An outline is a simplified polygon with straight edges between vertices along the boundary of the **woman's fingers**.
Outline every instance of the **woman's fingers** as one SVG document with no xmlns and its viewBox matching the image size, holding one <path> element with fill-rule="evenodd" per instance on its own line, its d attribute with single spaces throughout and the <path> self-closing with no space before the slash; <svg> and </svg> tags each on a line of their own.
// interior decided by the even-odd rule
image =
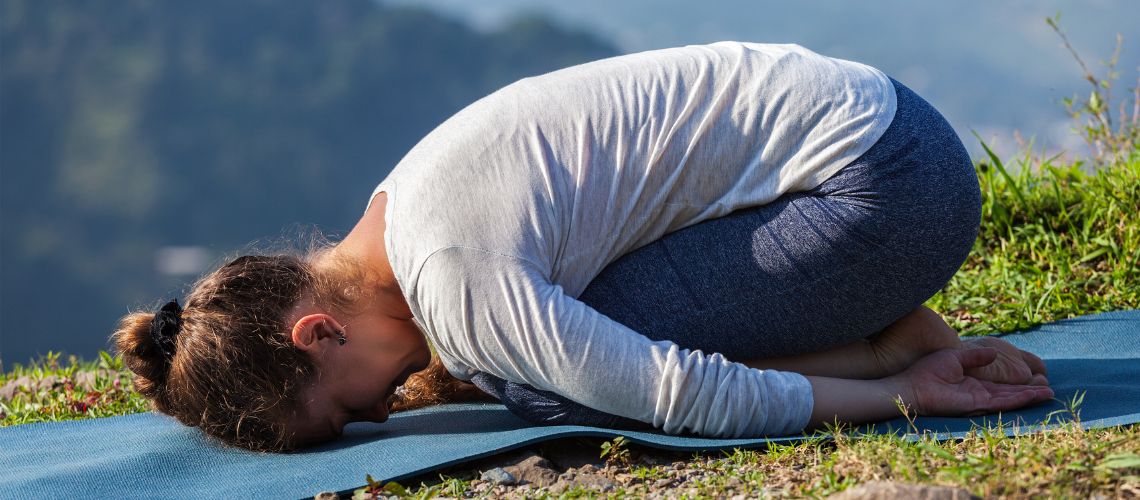
<svg viewBox="0 0 1140 500">
<path fill-rule="evenodd" d="M 1047 369 L 1045 364 L 1041 358 L 1030 352 L 1021 350 L 1021 354 L 1024 361 L 1035 375 L 1043 375 L 1047 374 Z"/>
<path fill-rule="evenodd" d="M 1014 393 L 991 397 L 989 401 L 984 405 L 988 411 L 992 412 L 997 411 L 1008 411 L 1023 407 L 1033 402 L 1037 395 L 1031 391 L 1020 391 Z"/>
<path fill-rule="evenodd" d="M 978 409 L 988 412 L 1014 410 L 1025 407 L 1030 404 L 1046 401 L 1053 397 L 1053 391 L 1048 387 L 1044 387 L 1028 385 L 1018 385 L 996 384 L 982 382 L 986 394 L 977 394 L 976 404 Z"/>
<path fill-rule="evenodd" d="M 991 347 L 976 345 L 968 349 L 949 349 L 935 352 L 922 359 L 904 373 L 914 393 L 919 413 L 927 415 L 954 416 L 1016 409 L 1052 398 L 1054 393 L 1048 386 L 1048 379 L 1042 374 L 1028 375 L 1029 370 L 1019 357 L 1013 359 L 1027 374 L 1023 377 L 1017 377 L 1018 383 L 1008 383 L 1003 380 L 994 381 L 990 378 L 974 376 L 973 372 L 984 367 L 988 370 L 996 361 L 1006 363 L 1011 361 L 1010 352 Z"/>
<path fill-rule="evenodd" d="M 1017 348 L 1006 340 L 995 337 L 977 337 L 968 341 L 977 345 L 979 345 L 996 348 L 1015 359 L 1021 359 L 1030 370 L 1032 374 L 1047 374 L 1047 369 L 1045 364 L 1039 357 L 1032 353 Z"/>
<path fill-rule="evenodd" d="M 992 411 L 1003 411 L 1017 409 L 1035 403 L 1048 400 L 1054 398 L 1054 393 L 1051 388 L 1042 386 L 996 384 L 983 382 L 983 386 L 988 393 L 988 400 L 979 404 L 985 409 Z"/>
<path fill-rule="evenodd" d="M 994 396 L 1001 396 L 1023 392 L 1036 393 L 1052 392 L 1052 389 L 1046 386 L 1030 385 L 1014 385 L 988 382 L 982 381 L 981 383 L 984 389 L 990 394 Z"/>
<path fill-rule="evenodd" d="M 1005 411 L 1017 409 L 1031 404 L 1047 400 L 1053 398 L 1053 393 L 1051 389 L 1047 388 L 1036 387 L 1031 389 L 1026 389 L 1000 396 L 991 399 L 991 411 Z"/>
<path fill-rule="evenodd" d="M 959 362 L 964 370 L 968 370 L 985 366 L 995 361 L 998 355 L 998 351 L 990 347 L 980 347 L 969 349 L 962 349 L 954 351 L 957 355 Z"/>
<path fill-rule="evenodd" d="M 1038 376 L 1044 376 L 1047 370 L 1044 362 L 1037 356 L 1032 353 L 1019 349 L 1012 344 L 996 337 L 979 337 L 963 341 L 967 348 L 976 349 L 982 347 L 989 347 L 998 350 L 998 357 L 992 364 L 979 368 L 967 369 L 967 374 L 980 379 L 1002 383 L 1044 385 L 1048 382 Z"/>
</svg>

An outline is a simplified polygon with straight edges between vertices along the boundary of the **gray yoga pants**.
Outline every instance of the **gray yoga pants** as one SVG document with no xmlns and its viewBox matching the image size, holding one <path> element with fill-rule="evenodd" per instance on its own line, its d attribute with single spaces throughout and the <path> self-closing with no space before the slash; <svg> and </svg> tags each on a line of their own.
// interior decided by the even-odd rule
<svg viewBox="0 0 1140 500">
<path fill-rule="evenodd" d="M 743 361 L 827 350 L 872 336 L 926 301 L 948 282 L 964 261 L 978 234 L 981 202 L 979 184 L 967 152 L 949 124 L 931 105 L 893 79 L 898 99 L 897 113 L 882 138 L 863 155 L 811 191 L 787 193 L 769 204 L 741 210 L 679 230 L 627 254 L 608 265 L 578 298 L 611 318 L 652 339 L 673 341 L 683 348 L 722 353 L 730 360 Z M 633 429 L 649 425 L 594 410 L 552 393 L 478 373 L 472 382 L 501 401 L 514 413 L 536 424 L 574 424 Z M 599 373 L 597 383 L 605 383 L 605 374 Z"/>
</svg>

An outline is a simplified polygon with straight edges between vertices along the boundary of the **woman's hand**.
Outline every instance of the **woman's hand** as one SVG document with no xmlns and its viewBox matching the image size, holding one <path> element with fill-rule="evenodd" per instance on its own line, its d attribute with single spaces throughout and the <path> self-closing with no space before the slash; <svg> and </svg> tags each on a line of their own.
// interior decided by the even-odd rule
<svg viewBox="0 0 1140 500">
<path fill-rule="evenodd" d="M 822 428 L 837 420 L 858 423 L 900 417 L 896 401 L 899 397 L 917 415 L 942 416 L 975 415 L 1015 409 L 1054 398 L 1054 394 L 1043 374 L 1030 377 L 1030 382 L 1040 385 L 1000 383 L 980 378 L 972 374 L 996 374 L 1010 378 L 1002 365 L 991 367 L 999 358 L 999 348 L 975 345 L 938 350 L 922 357 L 906 370 L 893 376 L 874 380 L 860 380 L 807 376 L 813 388 L 813 407 L 808 428 Z M 1008 357 L 1023 352 L 1013 348 L 1001 362 L 1014 366 L 1023 362 L 1032 374 L 1035 358 Z M 1041 362 L 1040 371 L 1045 369 Z"/>
<path fill-rule="evenodd" d="M 999 350 L 991 347 L 976 346 L 972 348 L 942 350 L 929 354 L 901 373 L 890 378 L 904 389 L 903 399 L 918 415 L 947 416 L 972 415 L 1011 410 L 1054 398 L 1054 393 L 1041 376 L 1042 385 L 1006 384 L 977 378 L 971 373 L 981 373 L 999 357 Z"/>
<path fill-rule="evenodd" d="M 997 358 L 991 363 L 980 367 L 968 369 L 965 374 L 981 380 L 1005 384 L 1021 384 L 1043 386 L 1048 386 L 1045 364 L 1040 358 L 1029 352 L 1021 350 L 1004 340 L 994 337 L 976 337 L 962 339 L 962 349 L 994 348 L 997 352 Z"/>
</svg>

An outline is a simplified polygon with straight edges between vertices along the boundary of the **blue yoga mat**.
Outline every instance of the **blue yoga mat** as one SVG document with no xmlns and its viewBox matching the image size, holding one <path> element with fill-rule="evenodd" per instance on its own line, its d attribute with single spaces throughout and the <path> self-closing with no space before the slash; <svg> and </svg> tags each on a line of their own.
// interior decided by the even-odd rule
<svg viewBox="0 0 1140 500">
<path fill-rule="evenodd" d="M 0 429 L 0 498 L 84 496 L 89 497 L 307 497 L 321 491 L 344 491 L 363 486 L 366 473 L 379 480 L 395 480 L 542 441 L 571 436 L 626 437 L 635 443 L 676 450 L 708 450 L 763 446 L 769 442 L 789 442 L 804 436 L 769 439 L 710 439 L 576 426 L 532 427 L 495 404 L 441 406 L 393 415 L 386 424 L 351 424 L 342 441 L 292 454 L 261 454 L 220 447 L 166 416 L 149 413 L 90 420 L 17 426 Z M 1132 424 L 1140 420 L 1140 309 L 1099 314 L 1064 320 L 1003 337 L 1045 359 L 1058 400 L 1069 400 L 1078 392 L 1086 393 L 1078 415 L 1086 428 Z M 1015 412 L 971 418 L 919 418 L 915 424 L 921 432 L 932 432 L 944 439 L 960 437 L 976 425 L 991 426 L 1003 425 L 1007 434 L 1037 431 L 1071 419 L 1058 401 Z M 864 428 L 873 432 L 908 432 L 909 423 L 899 419 Z"/>
</svg>

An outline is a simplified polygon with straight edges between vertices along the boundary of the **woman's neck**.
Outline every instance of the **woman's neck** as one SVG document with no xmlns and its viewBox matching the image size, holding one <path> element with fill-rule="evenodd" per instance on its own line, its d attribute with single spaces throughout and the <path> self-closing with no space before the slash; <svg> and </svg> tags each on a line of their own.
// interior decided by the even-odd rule
<svg viewBox="0 0 1140 500">
<path fill-rule="evenodd" d="M 374 278 L 373 283 L 378 308 L 394 318 L 411 320 L 412 314 L 396 279 L 385 247 L 384 236 L 386 229 L 385 216 L 387 193 L 381 192 L 376 195 L 366 212 L 357 223 L 353 229 L 332 251 L 364 265 L 366 274 Z"/>
</svg>

